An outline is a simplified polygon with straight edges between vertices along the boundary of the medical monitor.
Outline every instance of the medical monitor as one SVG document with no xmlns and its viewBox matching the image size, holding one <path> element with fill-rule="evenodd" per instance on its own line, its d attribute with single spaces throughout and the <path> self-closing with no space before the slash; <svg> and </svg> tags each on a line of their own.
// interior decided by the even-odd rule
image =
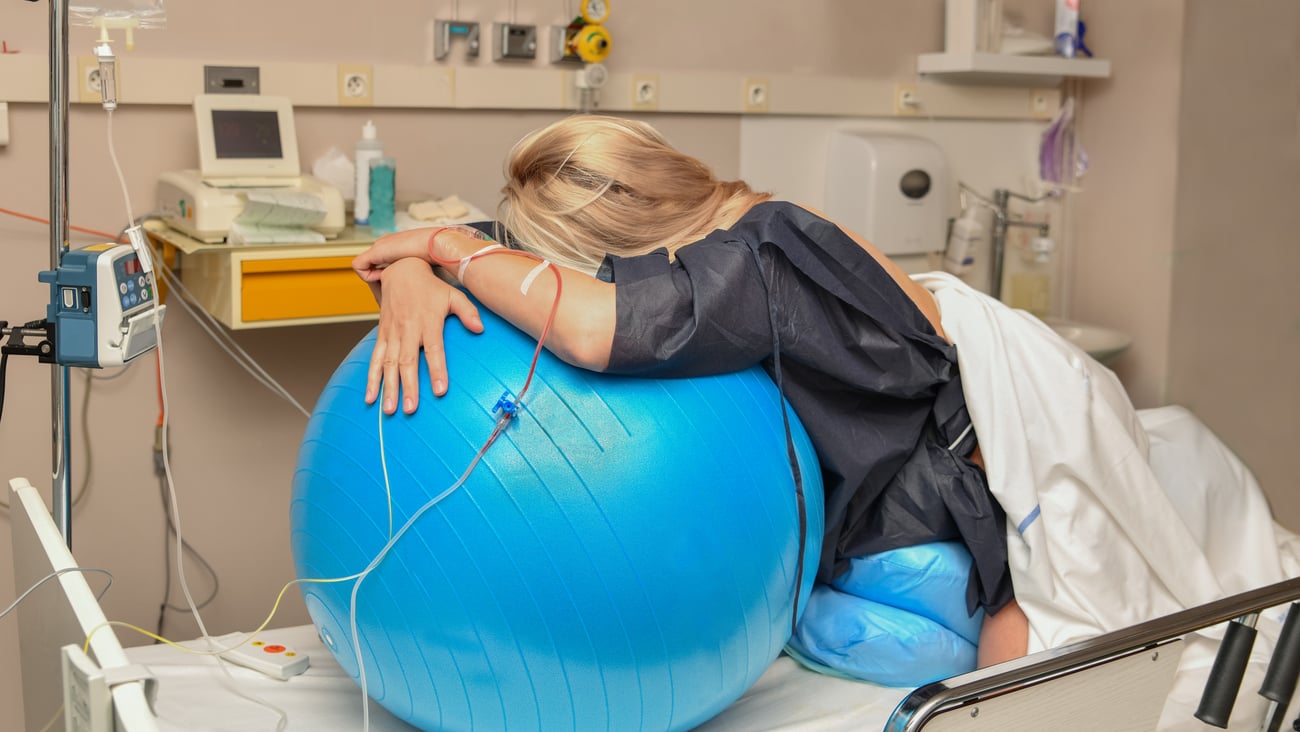
<svg viewBox="0 0 1300 732">
<path fill-rule="evenodd" d="M 289 99 L 284 97 L 240 94 L 197 95 L 194 104 L 200 160 L 200 173 L 204 181 L 217 185 L 272 185 L 277 178 L 292 183 L 300 174 L 293 110 Z"/>
</svg>

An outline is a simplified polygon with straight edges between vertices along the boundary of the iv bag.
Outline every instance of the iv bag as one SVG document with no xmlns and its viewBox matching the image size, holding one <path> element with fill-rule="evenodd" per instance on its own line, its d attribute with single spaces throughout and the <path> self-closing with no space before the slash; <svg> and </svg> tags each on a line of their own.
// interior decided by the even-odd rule
<svg viewBox="0 0 1300 732">
<path fill-rule="evenodd" d="M 98 0 L 94 3 L 83 0 L 72 0 L 69 6 L 69 24 L 99 28 L 118 28 L 139 29 L 161 28 L 165 23 L 165 13 L 162 0 Z"/>
</svg>

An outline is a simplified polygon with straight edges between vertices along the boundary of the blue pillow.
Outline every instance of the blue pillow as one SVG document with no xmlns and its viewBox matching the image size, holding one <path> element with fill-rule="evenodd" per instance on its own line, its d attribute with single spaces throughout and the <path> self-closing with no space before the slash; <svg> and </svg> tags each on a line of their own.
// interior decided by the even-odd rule
<svg viewBox="0 0 1300 732">
<path fill-rule="evenodd" d="M 973 670 L 976 665 L 976 646 L 955 632 L 932 620 L 908 611 L 841 593 L 826 585 L 816 585 L 787 649 L 793 657 L 818 671 L 831 670 L 837 674 L 886 686 L 914 687 Z"/>
<path fill-rule="evenodd" d="M 984 612 L 966 613 L 966 590 L 972 561 L 967 549 L 958 542 L 941 542 L 897 549 L 850 560 L 850 569 L 828 585 L 816 585 L 787 649 L 795 659 L 815 670 L 890 686 L 913 687 L 973 670 L 976 665 L 976 649 Z"/>
<path fill-rule="evenodd" d="M 966 592 L 973 560 L 965 546 L 959 542 L 936 542 L 891 550 L 850 560 L 850 569 L 831 582 L 833 587 L 843 593 L 912 612 L 934 621 L 956 632 L 971 643 L 977 643 L 983 620 L 983 612 L 978 610 L 973 617 L 967 613 Z"/>
</svg>

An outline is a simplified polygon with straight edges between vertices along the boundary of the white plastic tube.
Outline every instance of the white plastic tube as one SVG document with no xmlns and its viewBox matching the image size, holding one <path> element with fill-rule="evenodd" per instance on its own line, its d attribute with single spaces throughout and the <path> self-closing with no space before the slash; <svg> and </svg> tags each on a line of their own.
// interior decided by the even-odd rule
<svg viewBox="0 0 1300 732">
<path fill-rule="evenodd" d="M 371 161 L 382 157 L 383 153 L 382 143 L 377 139 L 377 130 L 372 121 L 368 120 L 363 127 L 362 138 L 356 143 L 355 156 L 356 181 L 354 205 L 354 223 L 359 226 L 369 225 L 370 212 L 369 183 Z"/>
<path fill-rule="evenodd" d="M 1080 0 L 1056 0 L 1055 31 L 1055 50 L 1058 55 L 1068 58 L 1073 58 L 1076 54 L 1079 44 L 1078 29 Z"/>
</svg>

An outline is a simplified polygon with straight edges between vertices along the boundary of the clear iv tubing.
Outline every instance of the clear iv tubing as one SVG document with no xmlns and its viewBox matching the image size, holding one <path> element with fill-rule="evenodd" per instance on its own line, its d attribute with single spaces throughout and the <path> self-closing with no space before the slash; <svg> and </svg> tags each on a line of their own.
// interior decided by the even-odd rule
<svg viewBox="0 0 1300 732">
<path fill-rule="evenodd" d="M 358 575 L 350 596 L 350 630 L 353 641 L 353 650 L 358 667 L 363 707 L 363 730 L 369 731 L 369 703 L 367 677 L 361 651 L 357 620 L 357 598 L 362 582 L 383 560 L 394 546 L 418 519 L 463 485 L 491 445 L 504 430 L 512 416 L 510 412 L 503 412 L 496 422 L 492 432 L 477 452 L 465 470 L 453 484 L 418 509 L 388 541 L 365 569 Z M 392 506 L 390 493 L 389 502 L 389 516 L 391 533 Z M 385 462 L 383 468 L 386 487 L 389 479 Z M 376 402 L 376 410 L 382 423 L 383 413 Z M 381 435 L 380 451 L 385 454 Z"/>
<path fill-rule="evenodd" d="M 383 410 L 379 407 L 383 402 L 382 397 L 375 402 L 379 423 L 380 453 L 385 489 L 388 495 L 389 528 L 390 538 L 364 570 L 358 574 L 350 596 L 349 622 L 354 654 L 358 668 L 363 708 L 363 731 L 369 731 L 369 700 L 367 679 L 360 644 L 357 621 L 357 598 L 362 581 L 383 561 L 393 547 L 422 516 L 462 486 L 490 447 L 505 429 L 529 389 L 544 345 L 557 315 L 563 288 L 563 279 L 557 266 L 531 253 L 505 249 L 492 249 L 472 255 L 471 259 L 496 254 L 510 254 L 544 262 L 556 277 L 556 291 L 549 314 L 540 334 L 529 367 L 525 382 L 516 397 L 512 408 L 503 409 L 490 434 L 461 475 L 453 484 L 424 504 L 408 519 L 396 533 L 392 533 L 392 501 L 382 426 L 384 417 Z M 431 234 L 427 245 L 430 258 L 435 264 L 450 267 L 459 263 L 435 257 L 432 249 L 436 236 L 448 227 L 441 227 Z"/>
<path fill-rule="evenodd" d="M 134 225 L 135 220 L 128 190 L 123 173 L 116 154 L 113 133 L 113 110 L 106 110 L 107 120 L 106 124 L 108 152 L 119 182 L 127 215 L 127 227 Z"/>
<path fill-rule="evenodd" d="M 179 582 L 188 606 L 204 638 L 208 640 L 209 646 L 213 645 L 188 585 L 184 570 L 183 551 L 183 536 L 179 509 L 169 457 L 168 433 L 169 411 L 168 397 L 165 387 L 165 370 L 163 352 L 163 337 L 157 312 L 158 303 L 155 297 L 152 306 L 154 315 L 153 324 L 155 334 L 160 394 L 162 406 L 161 442 L 163 467 L 171 502 L 172 515 L 177 541 L 177 569 Z M 127 186 L 115 149 L 112 124 L 112 110 L 107 110 L 106 134 L 108 149 L 120 186 L 128 218 L 128 226 L 134 225 L 134 217 Z M 286 729 L 288 719 L 285 711 L 265 701 L 238 689 L 226 665 L 218 655 L 218 665 L 231 684 L 228 688 L 237 695 L 271 710 L 278 715 L 277 732 Z"/>
</svg>

